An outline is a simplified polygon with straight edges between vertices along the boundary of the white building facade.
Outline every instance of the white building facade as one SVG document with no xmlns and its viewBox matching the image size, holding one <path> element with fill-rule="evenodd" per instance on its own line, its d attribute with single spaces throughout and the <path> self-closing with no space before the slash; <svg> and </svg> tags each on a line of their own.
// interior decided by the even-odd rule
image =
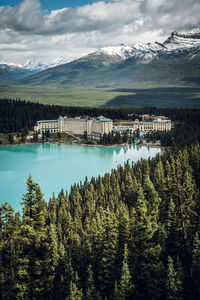
<svg viewBox="0 0 200 300">
<path fill-rule="evenodd" d="M 133 131 L 134 131 L 138 130 L 142 132 L 157 131 L 170 131 L 172 127 L 172 125 L 171 120 L 166 119 L 166 120 L 161 119 L 157 117 L 157 118 L 150 122 L 140 121 L 136 119 L 133 123 Z"/>
<path fill-rule="evenodd" d="M 111 132 L 113 128 L 113 120 L 106 118 L 102 116 L 97 117 L 96 119 L 92 118 L 87 119 L 83 118 L 69 118 L 65 116 L 65 117 L 60 116 L 57 120 L 43 120 L 37 121 L 37 125 L 35 126 L 34 127 L 34 131 L 37 132 L 45 132 L 49 131 L 50 133 L 63 132 L 80 135 L 83 135 L 86 131 L 87 135 L 94 135 L 99 136 L 104 134 L 105 133 L 107 134 Z"/>
</svg>

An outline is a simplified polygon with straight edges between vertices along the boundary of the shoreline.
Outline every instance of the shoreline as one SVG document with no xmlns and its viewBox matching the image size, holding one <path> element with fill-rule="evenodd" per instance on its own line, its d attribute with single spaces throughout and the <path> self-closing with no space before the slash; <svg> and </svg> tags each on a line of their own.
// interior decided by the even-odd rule
<svg viewBox="0 0 200 300">
<path fill-rule="evenodd" d="M 155 148 L 159 148 L 165 150 L 165 148 L 160 145 L 152 144 L 151 145 L 145 144 L 132 143 L 132 144 L 127 143 L 119 144 L 106 145 L 96 144 L 90 144 L 78 143 L 56 142 L 32 142 L 34 143 L 28 142 L 24 142 L 26 143 L 10 144 L 0 144 L 0 147 L 7 146 L 12 146 L 35 145 L 49 145 L 51 144 L 75 146 L 80 146 L 97 147 L 103 147 L 107 148 L 111 147 L 115 147 L 132 146 L 130 145 L 138 146 L 136 145 L 143 147 Z"/>
</svg>

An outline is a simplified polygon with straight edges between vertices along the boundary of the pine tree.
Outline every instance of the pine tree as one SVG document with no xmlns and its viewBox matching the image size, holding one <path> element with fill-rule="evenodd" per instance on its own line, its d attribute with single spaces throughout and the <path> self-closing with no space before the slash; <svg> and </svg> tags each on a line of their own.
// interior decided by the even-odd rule
<svg viewBox="0 0 200 300">
<path fill-rule="evenodd" d="M 125 198 L 126 204 L 127 204 L 132 207 L 135 203 L 136 195 L 137 187 L 138 189 L 137 182 L 135 177 L 134 175 L 132 179 L 131 172 L 132 171 L 127 170 L 127 172 L 125 174 L 124 185 L 125 183 Z"/>
<path fill-rule="evenodd" d="M 195 235 L 193 244 L 192 259 L 192 278 L 195 288 L 195 297 L 197 300 L 200 296 L 200 241 L 199 234 L 198 231 Z"/>
<path fill-rule="evenodd" d="M 162 284 L 161 279 L 161 275 L 163 271 L 163 265 L 160 259 L 161 251 L 161 247 L 157 238 L 158 227 L 157 222 L 157 214 L 153 209 L 152 212 L 148 210 L 147 202 L 144 196 L 144 193 L 141 185 L 139 185 L 138 195 L 135 207 L 131 211 L 130 219 L 131 229 L 131 234 L 130 247 L 132 255 L 131 260 L 132 269 L 130 270 L 133 277 L 133 281 L 135 286 L 136 297 L 140 298 L 153 298 L 160 297 Z"/>
<path fill-rule="evenodd" d="M 118 287 L 117 281 L 115 281 L 114 289 L 113 298 L 115 300 L 120 300 L 121 298 Z"/>
<path fill-rule="evenodd" d="M 54 283 L 59 263 L 59 249 L 57 233 L 56 226 L 55 224 L 50 224 L 48 232 L 48 242 L 49 246 L 48 253 L 48 259 L 46 263 L 46 267 L 48 270 L 47 290 L 52 291 L 54 287 Z"/>
<path fill-rule="evenodd" d="M 199 189 L 200 185 L 200 153 L 200 145 L 198 144 L 193 144 L 195 145 L 191 145 L 189 158 L 189 162 L 192 168 L 194 176 L 196 183 L 196 185 Z"/>
<path fill-rule="evenodd" d="M 102 250 L 100 258 L 100 267 L 99 274 L 98 278 L 101 285 L 101 292 L 104 297 L 109 296 L 109 294 L 114 285 L 115 277 L 115 261 L 117 252 L 118 242 L 118 228 L 117 230 L 118 224 L 115 215 L 107 208 L 105 212 L 104 213 L 102 220 L 104 228 L 102 239 Z"/>
<path fill-rule="evenodd" d="M 183 221 L 185 226 L 184 236 L 187 240 L 187 244 L 191 245 L 192 241 L 191 242 L 190 236 L 192 236 L 196 227 L 197 221 L 198 223 L 197 216 L 197 215 L 195 211 L 195 204 L 196 206 L 195 199 L 195 193 L 196 187 L 193 179 L 191 174 L 187 171 L 186 171 L 183 176 L 182 183 L 182 207 L 180 207 L 180 211 L 182 215 L 182 227 L 183 225 Z"/>
<path fill-rule="evenodd" d="M 19 237 L 19 232 L 21 224 L 21 220 L 18 214 L 14 214 L 14 211 L 11 206 L 6 203 L 0 206 L 0 299 L 11 299 L 15 297 L 16 272 L 17 268 L 17 263 L 18 255 L 20 254 L 19 250 L 20 250 L 18 241 Z"/>
<path fill-rule="evenodd" d="M 117 269 L 117 274 L 120 274 L 120 271 L 122 266 L 124 251 L 124 246 L 129 242 L 130 236 L 130 226 L 129 211 L 128 207 L 123 201 L 119 202 L 119 206 L 116 211 L 117 216 L 119 221 L 118 220 L 119 228 L 118 226 L 119 238 L 117 256 L 117 262 L 118 260 Z M 117 281 L 119 278 L 118 276 Z"/>
<path fill-rule="evenodd" d="M 30 175 L 27 181 L 27 186 L 28 192 L 24 195 L 22 203 L 23 205 L 23 218 L 22 225 L 20 231 L 20 237 L 19 244 L 22 250 L 23 258 L 19 258 L 18 262 L 19 268 L 17 275 L 17 281 L 16 285 L 17 293 L 18 297 L 22 297 L 37 298 L 44 296 L 45 292 L 45 275 L 43 266 L 42 262 L 46 259 L 46 254 L 48 253 L 47 238 L 46 234 L 45 207 L 45 203 L 39 185 L 33 181 Z"/>
<path fill-rule="evenodd" d="M 130 295 L 132 291 L 133 287 L 132 284 L 131 275 L 129 270 L 128 261 L 128 255 L 127 244 L 125 244 L 124 249 L 124 255 L 122 267 L 121 271 L 121 275 L 119 285 L 119 293 L 120 297 L 122 300 L 127 299 Z"/>
<path fill-rule="evenodd" d="M 149 177 L 149 176 L 146 175 L 144 179 L 143 189 L 144 191 L 147 202 L 147 206 L 149 211 L 150 211 L 152 217 L 158 218 L 159 209 L 161 201 L 161 200 L 152 182 Z"/>
<path fill-rule="evenodd" d="M 96 299 L 97 295 L 97 292 L 95 288 L 94 283 L 92 267 L 90 264 L 87 270 L 87 274 L 86 291 L 86 298 L 84 299 L 91 300 Z"/>
<path fill-rule="evenodd" d="M 66 297 L 68 298 L 65 299 L 70 300 L 81 300 L 83 299 L 83 295 L 82 291 L 78 289 L 76 283 L 72 281 L 70 283 L 70 295 Z"/>
<path fill-rule="evenodd" d="M 83 294 L 82 290 L 79 286 L 79 278 L 77 272 L 75 272 L 75 273 L 72 280 L 70 281 L 69 296 L 68 295 L 66 299 L 69 300 L 75 300 L 73 299 L 82 300 L 83 298 Z"/>
<path fill-rule="evenodd" d="M 173 260 L 169 255 L 168 258 L 168 262 L 167 277 L 166 284 L 167 300 L 181 300 L 182 298 L 182 284 L 179 278 L 178 279 L 178 275 L 174 268 L 174 265 Z"/>
</svg>

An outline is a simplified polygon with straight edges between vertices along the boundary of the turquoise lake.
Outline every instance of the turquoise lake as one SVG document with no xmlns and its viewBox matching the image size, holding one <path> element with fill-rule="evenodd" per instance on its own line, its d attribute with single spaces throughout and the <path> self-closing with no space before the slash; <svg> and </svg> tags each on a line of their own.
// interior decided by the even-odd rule
<svg viewBox="0 0 200 300">
<path fill-rule="evenodd" d="M 7 202 L 13 206 L 17 210 L 21 209 L 20 202 L 24 193 L 26 193 L 26 181 L 29 175 L 31 174 L 35 182 L 39 183 L 45 199 L 47 202 L 54 192 L 56 197 L 62 188 L 66 191 L 70 191 L 70 186 L 77 182 L 84 181 L 86 175 L 89 179 L 93 176 L 103 175 L 119 165 L 123 165 L 127 160 L 131 163 L 143 158 L 145 159 L 154 157 L 157 154 L 163 151 L 158 148 L 151 148 L 132 145 L 128 146 L 108 147 L 79 146 L 58 144 L 37 144 L 33 145 L 27 145 L 5 146 L 0 147 L 0 203 Z"/>
</svg>

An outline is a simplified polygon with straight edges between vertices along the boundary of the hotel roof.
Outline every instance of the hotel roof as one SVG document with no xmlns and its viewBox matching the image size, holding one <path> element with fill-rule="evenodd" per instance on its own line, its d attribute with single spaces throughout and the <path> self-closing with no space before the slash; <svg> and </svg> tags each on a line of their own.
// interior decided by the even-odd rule
<svg viewBox="0 0 200 300">
<path fill-rule="evenodd" d="M 118 128 L 114 128 L 113 131 L 126 131 L 132 128 L 128 127 L 116 127 Z"/>
<path fill-rule="evenodd" d="M 87 119 L 83 118 L 77 119 L 79 118 L 66 118 L 65 116 L 64 121 L 69 121 L 82 122 L 87 122 Z"/>
<path fill-rule="evenodd" d="M 101 115 L 102 116 L 97 117 L 97 119 L 95 120 L 102 122 L 111 122 L 114 120 L 107 118 L 105 118 L 105 117 Z"/>
<path fill-rule="evenodd" d="M 141 121 L 140 122 L 137 118 L 134 122 L 136 124 L 142 124 L 147 125 L 155 123 L 169 123 L 172 121 L 170 120 L 161 120 L 157 121 L 159 120 L 154 120 L 149 122 L 145 121 L 147 122 Z"/>
<path fill-rule="evenodd" d="M 106 118 L 102 116 L 97 117 L 96 119 L 90 118 L 91 119 L 81 118 L 69 118 L 65 116 L 64 119 L 62 116 L 58 116 L 60 117 L 56 120 L 40 120 L 36 122 L 43 123 L 50 123 L 57 122 L 61 120 L 61 121 L 65 120 L 63 121 L 70 121 L 83 122 L 87 122 L 89 120 L 93 120 L 95 122 L 110 122 L 114 121 L 108 118 Z"/>
<path fill-rule="evenodd" d="M 43 123 L 51 123 L 59 121 L 57 120 L 40 120 L 36 122 Z"/>
</svg>

